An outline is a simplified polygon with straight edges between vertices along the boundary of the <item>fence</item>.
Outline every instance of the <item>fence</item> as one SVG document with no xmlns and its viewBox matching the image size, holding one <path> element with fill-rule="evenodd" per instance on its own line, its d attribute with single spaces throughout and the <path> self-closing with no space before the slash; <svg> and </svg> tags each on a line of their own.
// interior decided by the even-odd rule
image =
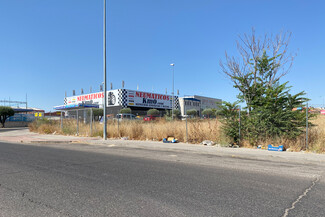
<svg viewBox="0 0 325 217">
<path fill-rule="evenodd" d="M 125 139 L 148 140 L 160 141 L 164 138 L 171 136 L 175 137 L 178 141 L 183 142 L 199 143 L 205 140 L 220 141 L 225 139 L 220 137 L 220 122 L 216 119 L 203 120 L 199 119 L 189 119 L 169 121 L 163 117 L 153 121 L 145 121 L 140 117 L 132 120 L 115 118 L 111 115 L 108 119 L 107 124 L 107 134 L 108 138 L 121 138 Z M 56 121 L 52 120 L 47 122 L 51 122 L 51 129 L 42 127 L 43 133 L 47 133 L 60 132 L 66 135 L 95 136 L 103 136 L 103 125 L 102 120 L 98 120 L 98 118 L 94 116 L 92 110 L 88 109 L 87 111 L 76 111 L 68 117 L 61 116 L 60 120 Z"/>
<path fill-rule="evenodd" d="M 7 119 L 7 122 L 31 122 L 35 120 L 35 118 L 33 114 L 23 114 L 15 113 L 17 114 L 13 114 L 15 115 L 10 117 Z"/>
<path fill-rule="evenodd" d="M 107 134 L 108 138 L 119 138 L 141 140 L 155 140 L 160 141 L 168 136 L 173 136 L 181 142 L 200 143 L 204 140 L 211 140 L 221 144 L 229 144 L 229 140 L 223 133 L 221 129 L 222 125 L 218 119 L 190 119 L 169 121 L 164 118 L 156 121 L 145 121 L 141 119 L 135 120 L 122 120 L 114 118 L 110 116 L 107 126 Z M 292 150 L 299 150 L 306 149 L 311 150 L 315 149 L 320 150 L 324 150 L 318 152 L 325 152 L 325 119 L 325 115 L 321 115 L 323 109 L 312 105 L 306 109 L 307 105 L 302 108 L 296 108 L 306 115 L 306 123 L 302 130 L 305 132 L 292 141 L 280 138 L 276 141 L 268 140 L 262 141 L 261 145 L 266 145 L 274 142 L 285 145 L 285 147 L 293 147 Z M 66 135 L 95 136 L 103 136 L 103 123 L 95 118 L 91 110 L 77 112 L 69 118 L 65 118 L 62 116 L 61 120 L 54 122 L 52 129 L 46 129 L 46 133 L 59 132 Z M 241 136 L 241 145 L 244 146 L 250 145 L 248 140 Z M 307 114 L 314 113 L 318 115 L 309 120 Z M 238 133 L 242 134 L 238 124 Z M 240 114 L 240 110 L 238 110 L 238 117 Z"/>
</svg>

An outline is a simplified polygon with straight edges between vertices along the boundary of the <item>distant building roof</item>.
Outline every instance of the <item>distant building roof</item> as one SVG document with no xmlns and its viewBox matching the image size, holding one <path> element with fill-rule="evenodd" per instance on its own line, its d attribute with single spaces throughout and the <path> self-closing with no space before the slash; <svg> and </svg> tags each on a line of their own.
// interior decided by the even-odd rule
<svg viewBox="0 0 325 217">
<path fill-rule="evenodd" d="M 54 109 L 57 110 L 71 110 L 75 109 L 90 108 L 97 108 L 100 106 L 97 104 L 88 104 L 80 103 L 78 104 L 71 104 L 65 105 L 55 106 Z"/>
<path fill-rule="evenodd" d="M 12 107 L 12 108 L 16 113 L 25 112 L 44 112 L 44 110 L 37 108 L 30 108 L 32 107 L 24 108 L 16 107 Z"/>
<path fill-rule="evenodd" d="M 185 98 L 181 98 L 181 99 L 193 101 L 197 101 L 200 102 L 200 100 L 199 99 L 191 98 L 185 97 L 187 98 L 183 97 Z"/>
</svg>

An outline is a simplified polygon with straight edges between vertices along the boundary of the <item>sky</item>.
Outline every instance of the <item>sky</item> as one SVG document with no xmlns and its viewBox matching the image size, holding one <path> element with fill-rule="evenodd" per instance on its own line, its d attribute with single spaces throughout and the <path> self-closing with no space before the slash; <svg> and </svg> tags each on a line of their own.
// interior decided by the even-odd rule
<svg viewBox="0 0 325 217">
<path fill-rule="evenodd" d="M 139 90 L 158 93 L 165 93 L 166 87 L 169 95 L 172 90 L 172 68 L 169 64 L 174 63 L 175 83 L 175 92 L 179 90 L 180 96 L 193 95 L 200 95 L 217 98 L 231 102 L 235 101 L 238 93 L 229 79 L 222 74 L 218 61 L 225 59 L 225 52 L 236 57 L 240 56 L 236 49 L 236 41 L 239 35 L 249 34 L 254 26 L 257 35 L 276 34 L 282 31 L 292 32 L 289 51 L 297 55 L 290 71 L 281 81 L 288 81 L 292 88 L 292 93 L 307 92 L 310 104 L 322 105 L 325 97 L 324 85 L 325 77 L 325 1 L 320 0 L 171 0 L 107 0 L 107 68 L 108 84 L 113 83 L 113 89 L 121 88 L 124 79 L 126 89 Z M 73 89 L 79 95 L 82 87 L 87 94 L 92 86 L 93 92 L 99 91 L 99 87 L 103 80 L 103 0 L 0 0 L 0 100 L 26 101 L 26 93 L 29 106 L 52 111 L 54 106 L 63 105 L 65 93 L 71 97 Z"/>
</svg>

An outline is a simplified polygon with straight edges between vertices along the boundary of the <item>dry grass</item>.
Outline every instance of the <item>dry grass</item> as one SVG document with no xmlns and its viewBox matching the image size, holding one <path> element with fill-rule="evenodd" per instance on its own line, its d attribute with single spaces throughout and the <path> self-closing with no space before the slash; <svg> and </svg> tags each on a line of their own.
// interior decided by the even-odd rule
<svg viewBox="0 0 325 217">
<path fill-rule="evenodd" d="M 174 136 L 181 142 L 186 142 L 186 122 L 178 120 L 173 122 L 162 119 L 154 122 L 132 121 L 123 121 L 118 124 L 118 122 L 113 120 L 108 120 L 108 138 L 116 138 L 127 137 L 131 140 L 149 140 L 160 141 L 168 136 Z M 221 124 L 217 119 L 205 120 L 192 119 L 188 121 L 188 143 L 200 143 L 204 140 L 211 140 L 221 144 L 226 144 L 230 141 L 223 135 L 221 128 Z M 29 127 L 31 131 L 46 134 L 50 134 L 54 133 L 66 135 L 76 135 L 77 131 L 77 127 L 76 120 L 64 120 L 62 131 L 61 129 L 59 121 L 39 120 L 32 123 Z M 309 128 L 309 146 L 308 151 L 320 153 L 325 153 L 325 116 L 318 115 L 311 122 L 315 125 Z M 294 140 L 288 140 L 282 139 L 265 141 L 261 143 L 265 148 L 268 144 L 283 145 L 293 151 L 298 151 L 305 150 L 306 146 L 305 140 L 306 140 L 305 134 L 303 134 Z M 90 130 L 90 125 L 79 122 L 79 136 L 103 136 L 103 125 L 99 123 L 93 123 L 92 132 Z M 254 147 L 244 140 L 240 144 L 245 147 Z"/>
<path fill-rule="evenodd" d="M 154 122 L 132 121 L 128 121 L 120 122 L 119 127 L 116 121 L 112 122 L 113 121 L 108 122 L 108 134 L 110 138 L 127 137 L 130 139 L 141 140 L 151 140 L 160 141 L 168 136 L 173 136 L 177 138 L 180 142 L 186 142 L 186 121 L 175 121 L 173 122 L 162 119 Z M 188 142 L 193 143 L 199 143 L 205 140 L 220 141 L 220 123 L 215 120 L 207 120 L 203 121 L 199 120 L 192 120 L 188 122 Z"/>
<path fill-rule="evenodd" d="M 309 127 L 308 140 L 308 151 L 318 153 L 325 153 L 325 116 L 321 115 L 317 115 L 317 116 L 310 121 L 314 125 Z M 306 150 L 306 134 L 304 133 L 292 140 L 285 139 L 281 138 L 276 140 L 267 140 L 263 142 L 259 143 L 265 148 L 268 144 L 279 145 L 284 145 L 286 149 L 290 149 L 292 151 L 299 151 Z M 253 147 L 248 141 L 242 141 L 242 146 L 250 148 Z"/>
<path fill-rule="evenodd" d="M 168 136 L 174 136 L 181 142 L 186 142 L 186 122 L 180 120 L 172 122 L 163 119 L 151 122 L 135 121 L 123 121 L 119 123 L 117 121 L 109 120 L 108 123 L 108 137 L 113 138 L 128 137 L 128 139 L 137 140 L 151 140 L 160 141 Z M 218 142 L 222 142 L 225 140 L 220 133 L 220 122 L 215 119 L 213 120 L 189 120 L 187 125 L 188 127 L 188 142 L 193 143 L 199 143 L 205 140 L 210 140 Z M 29 125 L 30 131 L 46 134 L 50 134 L 54 133 L 66 135 L 76 135 L 77 131 L 76 122 L 75 120 L 64 120 L 63 129 L 61 130 L 59 121 L 53 121 L 39 120 Z M 93 125 L 92 132 L 90 132 L 90 124 L 79 123 L 79 136 L 102 136 L 103 125 L 99 123 L 94 123 Z"/>
</svg>

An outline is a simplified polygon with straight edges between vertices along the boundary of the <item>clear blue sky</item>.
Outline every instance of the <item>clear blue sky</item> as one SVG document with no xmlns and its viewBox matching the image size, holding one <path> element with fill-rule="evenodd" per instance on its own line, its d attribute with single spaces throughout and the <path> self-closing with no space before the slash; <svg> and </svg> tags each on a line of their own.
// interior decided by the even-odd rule
<svg viewBox="0 0 325 217">
<path fill-rule="evenodd" d="M 114 88 L 121 88 L 121 81 L 125 80 L 125 89 L 136 89 L 139 84 L 140 90 L 164 93 L 166 88 L 171 92 L 172 82 L 171 63 L 175 63 L 175 89 L 179 89 L 181 96 L 194 94 L 220 98 L 227 101 L 235 101 L 237 93 L 228 79 L 220 73 L 219 60 L 224 58 L 225 50 L 236 56 L 236 47 L 235 42 L 239 34 L 249 33 L 253 26 L 258 34 L 271 33 L 275 34 L 283 30 L 293 32 L 289 50 L 298 53 L 291 71 L 283 80 L 288 80 L 293 87 L 293 93 L 303 90 L 307 91 L 312 104 L 322 104 L 325 96 L 324 84 L 325 78 L 325 3 L 321 0 L 226 0 L 107 0 L 107 18 L 108 36 L 107 40 L 108 66 L 108 83 L 112 82 Z M 47 110 L 53 110 L 53 106 L 63 104 L 65 90 L 70 96 L 74 88 L 79 95 L 81 87 L 88 93 L 90 86 L 97 92 L 103 79 L 102 41 L 103 33 L 102 28 L 103 0 L 0 0 L 0 99 L 24 100 L 27 92 L 29 105 Z"/>
</svg>

